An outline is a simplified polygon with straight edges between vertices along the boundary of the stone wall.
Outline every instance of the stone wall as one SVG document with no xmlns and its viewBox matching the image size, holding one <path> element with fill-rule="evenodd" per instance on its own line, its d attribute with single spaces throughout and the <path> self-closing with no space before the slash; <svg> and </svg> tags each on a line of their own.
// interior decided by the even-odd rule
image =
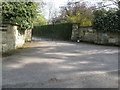
<svg viewBox="0 0 120 90">
<path fill-rule="evenodd" d="M 106 44 L 119 45 L 119 44 L 118 41 L 119 43 L 118 33 L 108 32 L 103 32 L 101 29 L 101 32 L 95 31 L 97 30 L 92 29 L 92 27 L 88 26 L 78 26 L 78 24 L 73 24 L 73 27 L 71 39 L 73 41 L 77 41 L 78 42 L 83 41 L 90 42 L 98 44 Z"/>
<path fill-rule="evenodd" d="M 30 28 L 29 30 L 25 30 L 25 42 L 28 42 L 32 40 L 32 30 Z"/>
<path fill-rule="evenodd" d="M 1 31 L 2 35 L 2 50 L 0 52 L 5 53 L 3 52 L 8 52 L 9 51 L 23 46 L 23 44 L 27 41 L 31 41 L 31 30 L 19 30 L 18 26 L 16 25 L 4 24 L 6 27 L 3 28 L 2 26 L 2 33 Z"/>
<path fill-rule="evenodd" d="M 10 50 L 15 49 L 15 37 L 14 32 L 16 28 L 16 26 L 13 26 L 13 27 L 9 25 L 6 27 L 6 31 L 5 28 L 2 32 L 2 52 L 6 52 Z"/>
</svg>

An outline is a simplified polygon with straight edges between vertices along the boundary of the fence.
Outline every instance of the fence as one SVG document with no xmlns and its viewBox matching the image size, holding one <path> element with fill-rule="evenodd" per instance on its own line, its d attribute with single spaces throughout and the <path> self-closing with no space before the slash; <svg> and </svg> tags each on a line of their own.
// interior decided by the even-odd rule
<svg viewBox="0 0 120 90">
<path fill-rule="evenodd" d="M 33 32 L 33 36 L 37 36 L 47 38 L 51 38 L 65 40 L 79 41 L 90 42 L 98 44 L 103 44 L 116 45 L 120 45 L 119 40 L 119 35 L 120 33 L 115 32 L 111 32 L 107 31 L 105 32 L 102 30 L 99 31 L 92 28 L 92 26 L 81 26 L 77 23 L 71 23 L 73 24 L 67 23 L 63 23 L 65 24 L 54 24 L 50 25 L 38 26 L 34 27 Z"/>
<path fill-rule="evenodd" d="M 72 31 L 72 24 L 70 23 L 63 23 L 61 24 L 55 24 L 40 26 L 35 26 L 33 30 L 33 36 L 37 36 L 47 38 L 57 39 L 62 40 L 70 40 L 71 39 Z"/>
</svg>

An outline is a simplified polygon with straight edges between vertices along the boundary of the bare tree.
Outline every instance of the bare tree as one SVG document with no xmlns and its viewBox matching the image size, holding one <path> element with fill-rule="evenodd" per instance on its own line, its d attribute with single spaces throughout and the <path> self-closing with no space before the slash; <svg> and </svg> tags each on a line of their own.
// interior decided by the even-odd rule
<svg viewBox="0 0 120 90">
<path fill-rule="evenodd" d="M 107 8 L 111 9 L 113 5 L 114 6 L 115 6 L 120 9 L 120 0 L 103 0 L 102 2 L 98 2 L 98 8 L 96 9 Z M 106 4 L 106 2 L 109 2 L 111 4 Z"/>
</svg>

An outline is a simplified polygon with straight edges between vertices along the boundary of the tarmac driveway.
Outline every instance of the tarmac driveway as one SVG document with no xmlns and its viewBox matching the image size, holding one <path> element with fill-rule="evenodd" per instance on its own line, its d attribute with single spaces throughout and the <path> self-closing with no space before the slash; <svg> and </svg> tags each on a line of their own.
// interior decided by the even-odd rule
<svg viewBox="0 0 120 90">
<path fill-rule="evenodd" d="M 107 46 L 94 45 L 92 44 L 78 43 L 62 41 L 57 41 L 43 40 L 37 39 L 33 42 L 37 43 L 35 45 L 29 48 L 25 49 L 20 53 L 3 59 L 3 88 L 54 88 L 117 88 L 118 86 L 118 71 L 117 73 L 118 67 L 118 49 L 117 47 Z"/>
</svg>

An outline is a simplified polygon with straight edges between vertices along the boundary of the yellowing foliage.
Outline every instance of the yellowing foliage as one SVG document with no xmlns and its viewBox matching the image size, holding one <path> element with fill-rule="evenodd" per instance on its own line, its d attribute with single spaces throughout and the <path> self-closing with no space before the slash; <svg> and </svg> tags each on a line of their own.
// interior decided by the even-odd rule
<svg viewBox="0 0 120 90">
<path fill-rule="evenodd" d="M 70 16 L 66 15 L 67 16 L 67 20 L 70 22 L 75 23 L 80 23 L 81 26 L 91 26 L 92 24 L 92 19 L 87 17 L 87 16 L 82 14 L 78 12 L 76 13 L 71 13 L 70 11 Z M 74 15 L 73 16 L 73 14 L 74 14 Z"/>
</svg>

